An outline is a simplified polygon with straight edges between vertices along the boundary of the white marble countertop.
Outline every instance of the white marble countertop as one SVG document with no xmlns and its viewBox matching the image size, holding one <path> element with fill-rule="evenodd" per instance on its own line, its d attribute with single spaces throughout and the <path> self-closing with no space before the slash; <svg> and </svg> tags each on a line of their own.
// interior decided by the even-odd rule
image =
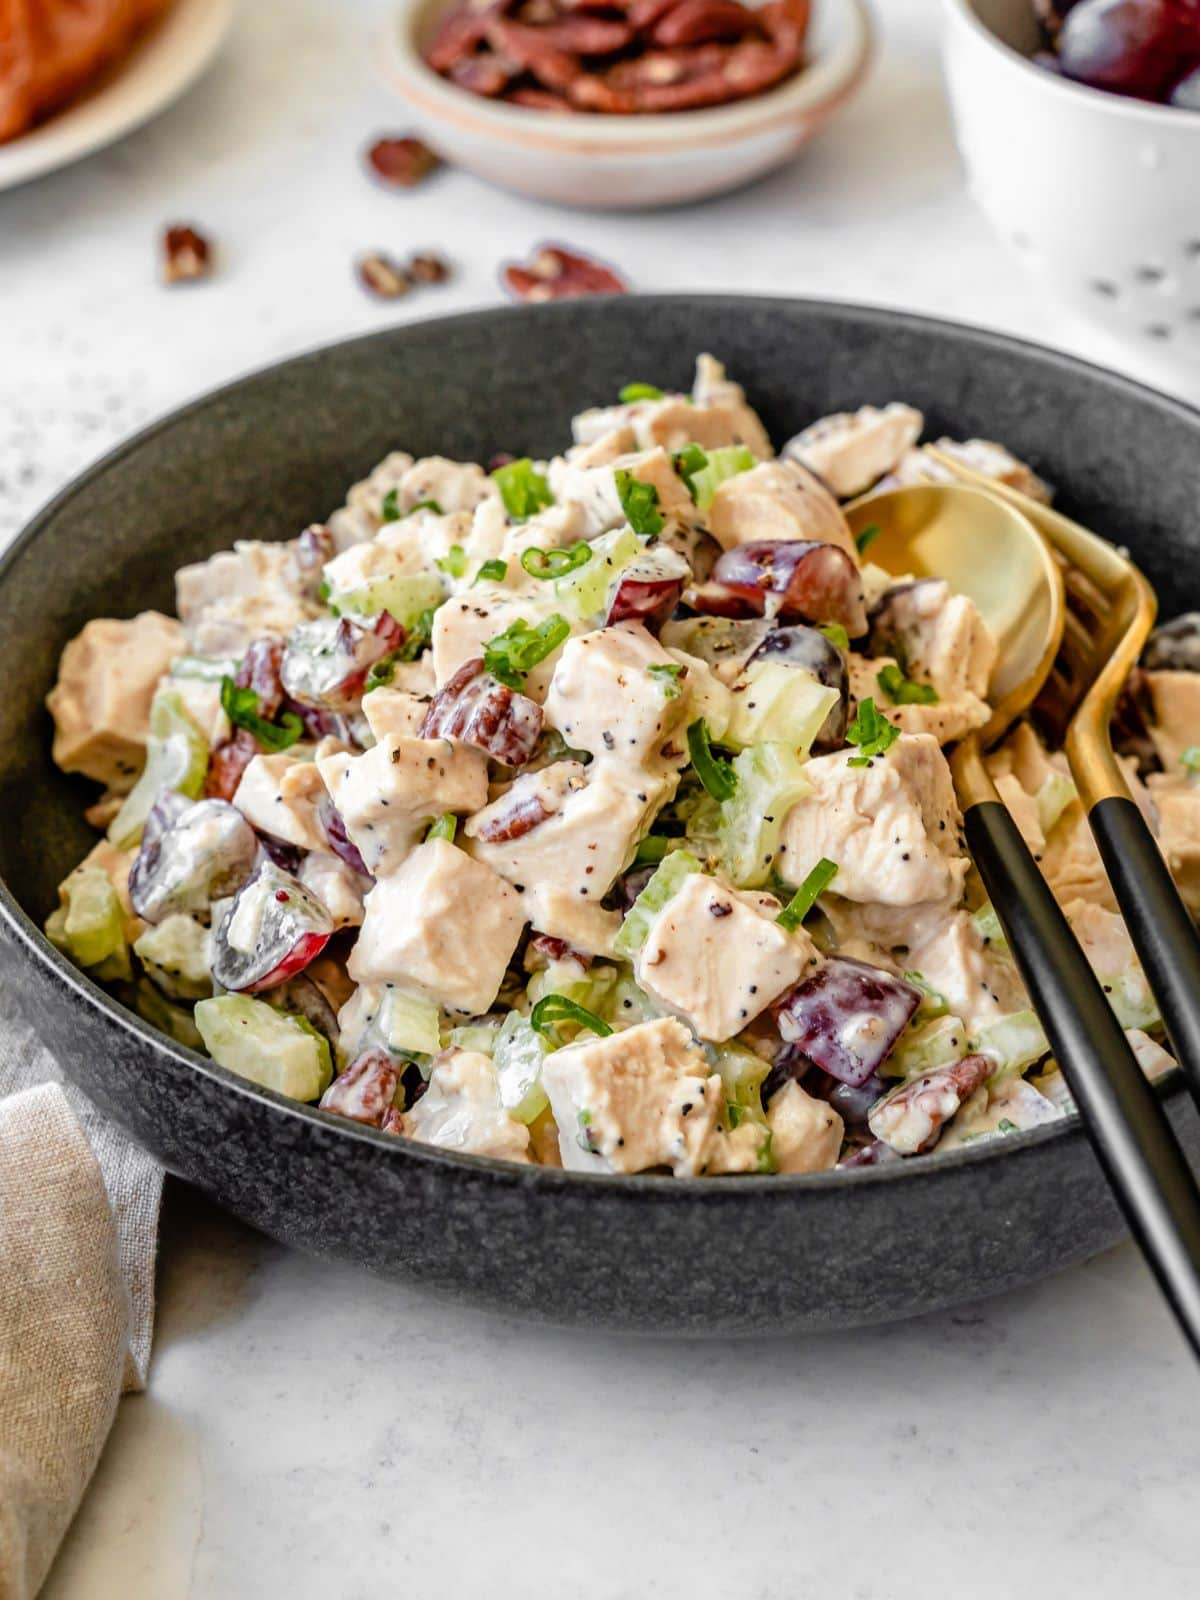
<svg viewBox="0 0 1200 1600">
<path fill-rule="evenodd" d="M 442 1305 L 281 1249 L 172 1184 L 162 1239 L 160 1324 L 149 1393 L 125 1402 L 95 1482 L 45 1592 L 55 1600 L 215 1600 L 250 1594 L 353 1599 L 398 1593 L 590 1600 L 708 1595 L 924 1600 L 935 1593 L 1183 1597 L 1200 1564 L 1200 1416 L 1193 1368 L 1129 1246 L 1028 1292 L 895 1328 L 755 1345 L 635 1342 L 538 1330 Z M 360 177 L 356 152 L 373 133 L 406 124 L 372 74 L 369 32 L 388 8 L 371 0 L 254 0 L 212 74 L 159 121 L 88 163 L 0 197 L 0 542 L 81 466 L 141 423 L 216 383 L 299 349 L 389 322 L 497 301 L 496 265 L 549 235 L 614 259 L 639 289 L 723 288 L 819 294 L 894 303 L 996 326 L 1083 351 L 1010 268 L 963 193 L 940 90 L 932 0 L 884 0 L 882 56 L 867 92 L 794 168 L 707 207 L 627 218 L 549 211 L 449 172 L 411 195 L 391 196 Z M 456 260 L 456 281 L 392 306 L 367 300 L 349 270 L 354 253 L 369 248 L 442 250 Z M 166 294 L 155 283 L 157 236 L 167 220 L 199 222 L 221 243 L 221 276 L 203 288 Z"/>
</svg>

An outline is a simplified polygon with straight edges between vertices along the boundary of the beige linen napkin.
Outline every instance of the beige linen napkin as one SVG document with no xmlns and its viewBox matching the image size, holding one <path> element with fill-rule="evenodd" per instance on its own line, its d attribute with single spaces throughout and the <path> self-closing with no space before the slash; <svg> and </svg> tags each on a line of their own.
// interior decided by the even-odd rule
<svg viewBox="0 0 1200 1600">
<path fill-rule="evenodd" d="M 68 1084 L 16 1011 L 17 987 L 10 958 L 0 943 L 0 1600 L 31 1600 L 41 1585 L 97 1463 L 122 1391 L 144 1387 L 152 1333 L 155 1249 L 162 1184 L 162 1170 L 111 1126 Z"/>
</svg>

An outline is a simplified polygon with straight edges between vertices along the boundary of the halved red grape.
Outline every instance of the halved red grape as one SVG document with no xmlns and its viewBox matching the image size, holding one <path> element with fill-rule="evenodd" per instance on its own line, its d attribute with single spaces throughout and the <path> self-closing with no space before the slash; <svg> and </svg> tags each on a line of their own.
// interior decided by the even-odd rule
<svg viewBox="0 0 1200 1600">
<path fill-rule="evenodd" d="M 980 1088 L 995 1069 L 994 1061 L 982 1055 L 972 1055 L 928 1072 L 906 1083 L 873 1110 L 870 1119 L 871 1131 L 901 1155 L 923 1154 L 935 1145 L 944 1126 L 966 1100 Z"/>
<path fill-rule="evenodd" d="M 258 697 L 258 715 L 269 721 L 277 716 L 286 695 L 280 676 L 284 652 L 284 642 L 280 637 L 268 635 L 253 640 L 247 647 L 235 680 L 238 688 L 252 688 Z"/>
<path fill-rule="evenodd" d="M 665 545 L 660 544 L 647 549 L 642 556 L 620 574 L 606 619 L 607 625 L 626 620 L 638 620 L 653 631 L 670 617 L 679 601 L 685 583 L 691 575 L 689 565 L 679 553 Z"/>
<path fill-rule="evenodd" d="M 821 630 L 800 624 L 775 628 L 763 641 L 750 661 L 774 661 L 800 668 L 814 676 L 820 683 L 839 692 L 839 700 L 829 713 L 814 742 L 814 748 L 840 748 L 843 743 L 848 719 L 849 683 L 846 661 L 842 652 Z"/>
<path fill-rule="evenodd" d="M 253 993 L 285 983 L 318 956 L 335 929 L 327 909 L 293 876 L 267 861 L 240 891 L 214 931 L 212 973 L 217 983 L 226 990 Z"/>
<path fill-rule="evenodd" d="M 419 728 L 420 738 L 455 738 L 480 750 L 497 761 L 510 766 L 521 766 L 530 760 L 541 734 L 544 719 L 542 708 L 534 700 L 504 684 L 485 671 L 482 657 L 466 661 L 435 695 Z"/>
<path fill-rule="evenodd" d="M 901 1159 L 891 1147 L 879 1140 L 875 1140 L 870 1143 L 862 1146 L 837 1164 L 839 1169 L 869 1167 Z"/>
<path fill-rule="evenodd" d="M 281 668 L 282 683 L 289 697 L 301 705 L 334 712 L 351 710 L 362 697 L 368 672 L 373 665 L 400 648 L 405 639 L 405 628 L 386 610 L 371 617 L 348 616 L 323 618 L 297 626 L 288 637 Z"/>
<path fill-rule="evenodd" d="M 708 617 L 740 621 L 763 617 L 766 607 L 766 592 L 756 585 L 724 583 L 711 578 L 705 582 L 688 586 L 683 597 L 686 604 L 694 610 Z"/>
<path fill-rule="evenodd" d="M 277 1010 L 302 1017 L 327 1039 L 332 1049 L 336 1050 L 340 1035 L 336 1011 L 318 984 L 304 973 L 300 973 L 278 986 L 268 990 L 264 998 Z"/>
<path fill-rule="evenodd" d="M 318 820 L 328 841 L 331 851 L 355 871 L 365 877 L 370 878 L 370 873 L 359 850 L 347 834 L 344 820 L 329 796 L 325 794 L 318 802 Z"/>
<path fill-rule="evenodd" d="M 756 588 L 762 593 L 764 610 L 784 622 L 838 623 L 854 638 L 866 632 L 867 624 L 861 577 L 851 557 L 837 545 L 808 541 L 755 541 L 724 552 L 713 566 L 712 581 L 740 595 L 749 595 Z"/>
<path fill-rule="evenodd" d="M 1162 99 L 1176 80 L 1196 65 L 1200 49 L 1200 29 L 1195 8 L 1185 0 L 1081 0 L 1068 14 L 1058 35 L 1059 56 L 1065 76 L 1095 87 L 1148 99 Z"/>
<path fill-rule="evenodd" d="M 231 800 L 249 763 L 260 751 L 257 741 L 246 729 L 234 729 L 232 737 L 215 746 L 211 753 L 204 786 L 205 797 Z"/>
<path fill-rule="evenodd" d="M 319 594 L 325 564 L 332 560 L 337 553 L 336 539 L 331 529 L 323 524 L 311 524 L 302 531 L 296 541 L 297 564 L 301 572 L 304 592 L 312 599 Z"/>
<path fill-rule="evenodd" d="M 258 839 L 242 814 L 224 800 L 206 799 L 192 803 L 168 791 L 161 796 L 150 813 L 139 850 L 129 875 L 130 899 L 135 911 L 146 922 L 156 924 L 172 914 L 205 911 L 213 901 L 234 893 L 253 872 L 259 853 Z"/>
<path fill-rule="evenodd" d="M 878 968 L 849 958 L 837 957 L 826 962 L 772 1007 L 783 1043 L 799 1048 L 800 1060 L 814 1064 L 842 1082 L 858 1088 L 865 1084 L 884 1062 L 920 1004 L 921 994 L 915 987 Z M 794 1077 L 800 1075 L 795 1056 L 786 1065 Z"/>
<path fill-rule="evenodd" d="M 392 1106 L 399 1077 L 396 1061 L 383 1051 L 366 1051 L 353 1061 L 331 1083 L 319 1102 L 319 1108 L 371 1126 L 380 1127 Z"/>
</svg>

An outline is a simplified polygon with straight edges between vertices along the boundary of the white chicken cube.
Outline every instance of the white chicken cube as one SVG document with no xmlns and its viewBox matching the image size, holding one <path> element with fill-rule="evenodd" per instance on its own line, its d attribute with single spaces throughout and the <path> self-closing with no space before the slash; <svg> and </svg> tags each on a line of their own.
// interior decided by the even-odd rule
<svg viewBox="0 0 1200 1600">
<path fill-rule="evenodd" d="M 842 549 L 858 564 L 858 551 L 844 513 L 829 490 L 799 462 L 780 460 L 768 461 L 725 480 L 716 488 L 709 513 L 709 531 L 725 551 L 756 541 L 810 541 L 830 543 Z"/>
<path fill-rule="evenodd" d="M 446 739 L 424 739 L 388 734 L 366 753 L 356 756 L 341 752 L 319 759 L 316 765 L 350 837 L 373 876 L 395 871 L 422 835 L 429 820 L 447 812 L 466 813 L 478 810 L 488 797 L 486 757 L 477 749 Z"/>
<path fill-rule="evenodd" d="M 458 596 L 447 601 L 436 610 L 432 630 L 432 656 L 437 685 L 441 687 L 468 661 L 484 657 L 486 645 L 519 620 L 534 627 L 553 615 L 562 615 L 551 583 L 540 583 L 536 593 L 482 592 Z M 562 646 L 559 646 L 527 673 L 524 693 L 539 703 L 545 698 Z M 582 624 L 572 622 L 572 631 L 577 633 Z"/>
<path fill-rule="evenodd" d="M 297 562 L 294 544 L 238 540 L 232 550 L 222 551 L 204 562 L 181 567 L 176 574 L 176 610 L 194 653 L 220 656 L 240 654 L 253 639 L 268 634 L 286 636 L 292 628 L 319 615 L 322 608 L 303 594 L 305 576 Z"/>
<path fill-rule="evenodd" d="M 1200 673 L 1175 670 L 1144 671 L 1142 678 L 1150 697 L 1152 716 L 1149 732 L 1164 772 L 1173 776 L 1181 771 L 1181 759 L 1186 752 L 1200 744 Z"/>
<path fill-rule="evenodd" d="M 401 1130 L 407 1137 L 438 1148 L 520 1162 L 529 1162 L 530 1130 L 505 1112 L 499 1102 L 495 1071 L 491 1058 L 481 1052 L 453 1050 L 436 1057 L 427 1089 L 413 1107 L 402 1115 Z"/>
<path fill-rule="evenodd" d="M 819 476 L 841 500 L 861 493 L 897 466 L 904 455 L 915 443 L 923 427 L 923 415 L 911 406 L 894 402 L 881 409 L 867 405 L 852 413 L 839 413 L 823 417 L 789 440 L 780 455 L 797 460 Z"/>
<path fill-rule="evenodd" d="M 584 750 L 600 761 L 607 757 L 638 768 L 665 761 L 676 766 L 686 759 L 685 742 L 671 739 L 683 721 L 689 705 L 685 671 L 640 623 L 623 622 L 571 639 L 562 648 L 545 704 L 547 718 L 571 748 Z M 674 755 L 663 755 L 669 745 Z"/>
<path fill-rule="evenodd" d="M 694 522 L 697 517 L 696 507 L 668 452 L 661 447 L 607 456 L 601 462 L 583 461 L 577 457 L 557 458 L 548 467 L 549 483 L 557 501 L 577 507 L 585 526 L 584 537 L 590 538 L 625 525 L 626 519 L 617 484 L 617 472 L 628 472 L 634 480 L 653 486 L 657 494 L 659 513 L 684 525 Z"/>
<path fill-rule="evenodd" d="M 245 768 L 233 797 L 233 804 L 256 830 L 307 851 L 324 851 L 329 849 L 328 839 L 318 819 L 317 807 L 326 792 L 322 777 L 315 764 L 284 753 L 256 755 Z"/>
<path fill-rule="evenodd" d="M 1160 847 L 1185 902 L 1194 914 L 1200 913 L 1200 783 L 1187 775 L 1153 774 L 1147 781 L 1156 820 Z"/>
<path fill-rule="evenodd" d="M 416 737 L 429 709 L 430 701 L 427 696 L 411 693 L 390 685 L 377 688 L 364 695 L 360 707 L 376 742 L 391 734 L 410 737 Z"/>
<path fill-rule="evenodd" d="M 804 769 L 813 791 L 794 805 L 784 825 L 781 849 L 784 876 L 798 883 L 821 857 L 833 861 L 839 868 L 831 892 L 853 901 L 903 907 L 930 901 L 952 906 L 960 900 L 969 864 L 961 843 L 961 818 L 948 765 L 936 740 L 928 735 L 899 736 L 889 749 L 860 766 L 849 765 L 855 753 L 844 751 L 810 760 Z"/>
<path fill-rule="evenodd" d="M 701 1038 L 718 1044 L 740 1032 L 770 1004 L 820 963 L 815 947 L 803 928 L 790 933 L 778 925 L 779 902 L 769 894 L 737 891 L 704 874 L 689 875 L 652 922 L 634 968 L 639 985 L 664 1008 L 685 1019 Z"/>
<path fill-rule="evenodd" d="M 997 642 L 974 602 L 968 596 L 954 594 L 943 580 L 926 579 L 894 588 L 885 596 L 882 612 L 873 627 L 872 640 L 877 649 L 889 650 L 901 664 L 906 677 L 931 685 L 946 704 L 962 702 L 982 705 L 997 656 Z"/>
<path fill-rule="evenodd" d="M 445 1009 L 472 1015 L 484 1014 L 494 1001 L 525 922 L 520 897 L 507 882 L 446 840 L 431 840 L 414 849 L 397 872 L 378 880 L 365 899 L 363 925 L 347 966 L 350 976 L 360 984 L 392 983 Z"/>
<path fill-rule="evenodd" d="M 404 475 L 413 465 L 413 459 L 409 453 L 397 451 L 390 453 L 374 467 L 368 477 L 353 484 L 347 494 L 346 503 L 330 515 L 326 523 L 333 535 L 340 551 L 358 542 L 371 539 L 384 522 L 383 505 L 386 496 L 393 490 L 398 490 Z"/>
<path fill-rule="evenodd" d="M 432 501 L 441 513 L 471 512 L 484 501 L 499 499 L 499 489 L 495 482 L 477 463 L 462 463 L 440 456 L 416 459 L 401 475 L 397 487 L 397 498 L 401 512 L 408 512 L 423 502 Z"/>
<path fill-rule="evenodd" d="M 903 672 L 894 656 L 864 656 L 849 651 L 846 657 L 849 693 L 854 701 L 872 698 L 878 711 L 903 732 L 911 735 L 926 734 L 933 737 L 942 745 L 948 744 L 985 725 L 990 716 L 990 708 L 984 700 L 972 694 L 964 694 L 950 698 L 939 696 L 934 702 L 893 704 L 880 679 L 880 674 L 893 670 Z"/>
<path fill-rule="evenodd" d="M 156 612 L 144 612 L 130 620 L 92 619 L 63 650 L 56 684 L 46 699 L 55 724 L 53 760 L 64 771 L 78 772 L 119 790 L 129 790 L 144 764 L 151 703 L 161 675 L 187 645 L 179 623 Z"/>
<path fill-rule="evenodd" d="M 632 1173 L 663 1166 L 671 1167 L 676 1176 L 694 1176 L 701 1168 L 723 1104 L 722 1083 L 680 1022 L 668 1018 L 642 1023 L 608 1037 L 588 1039 L 549 1054 L 543 1067 L 543 1082 L 559 1131 L 560 1156 L 565 1169 L 589 1172 Z"/>
<path fill-rule="evenodd" d="M 962 1019 L 972 1033 L 1003 1016 L 1029 1008 L 1029 1000 L 1010 956 L 987 943 L 970 913 L 961 909 L 946 914 L 942 912 L 912 917 L 905 932 L 905 970 L 916 973 L 947 1003 L 950 1013 Z"/>
<path fill-rule="evenodd" d="M 314 850 L 305 856 L 297 871 L 298 880 L 323 904 L 333 920 L 336 929 L 361 925 L 364 913 L 364 897 L 370 882 L 339 857 L 319 850 Z"/>
<path fill-rule="evenodd" d="M 776 1170 L 783 1175 L 826 1170 L 836 1165 L 844 1137 L 844 1123 L 839 1113 L 829 1104 L 810 1095 L 793 1079 L 771 1096 L 767 1109 L 767 1119 L 772 1135 L 771 1153 Z"/>
<path fill-rule="evenodd" d="M 468 820 L 464 847 L 524 893 L 528 889 L 553 889 L 597 908 L 618 876 L 631 864 L 637 843 L 675 783 L 608 763 L 598 763 L 589 768 L 571 760 L 519 777 L 503 795 Z"/>
</svg>

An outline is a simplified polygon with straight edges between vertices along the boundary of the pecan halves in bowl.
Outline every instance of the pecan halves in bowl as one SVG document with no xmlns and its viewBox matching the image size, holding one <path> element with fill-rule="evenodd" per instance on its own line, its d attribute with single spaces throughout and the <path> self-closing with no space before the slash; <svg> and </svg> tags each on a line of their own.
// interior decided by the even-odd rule
<svg viewBox="0 0 1200 1600">
<path fill-rule="evenodd" d="M 770 89 L 801 67 L 811 0 L 772 0 L 758 8 L 733 0 L 489 0 L 465 0 L 441 22 L 424 54 L 427 64 L 465 90 L 529 109 L 556 112 L 574 111 L 628 115 L 698 108 L 743 99 Z"/>
</svg>

